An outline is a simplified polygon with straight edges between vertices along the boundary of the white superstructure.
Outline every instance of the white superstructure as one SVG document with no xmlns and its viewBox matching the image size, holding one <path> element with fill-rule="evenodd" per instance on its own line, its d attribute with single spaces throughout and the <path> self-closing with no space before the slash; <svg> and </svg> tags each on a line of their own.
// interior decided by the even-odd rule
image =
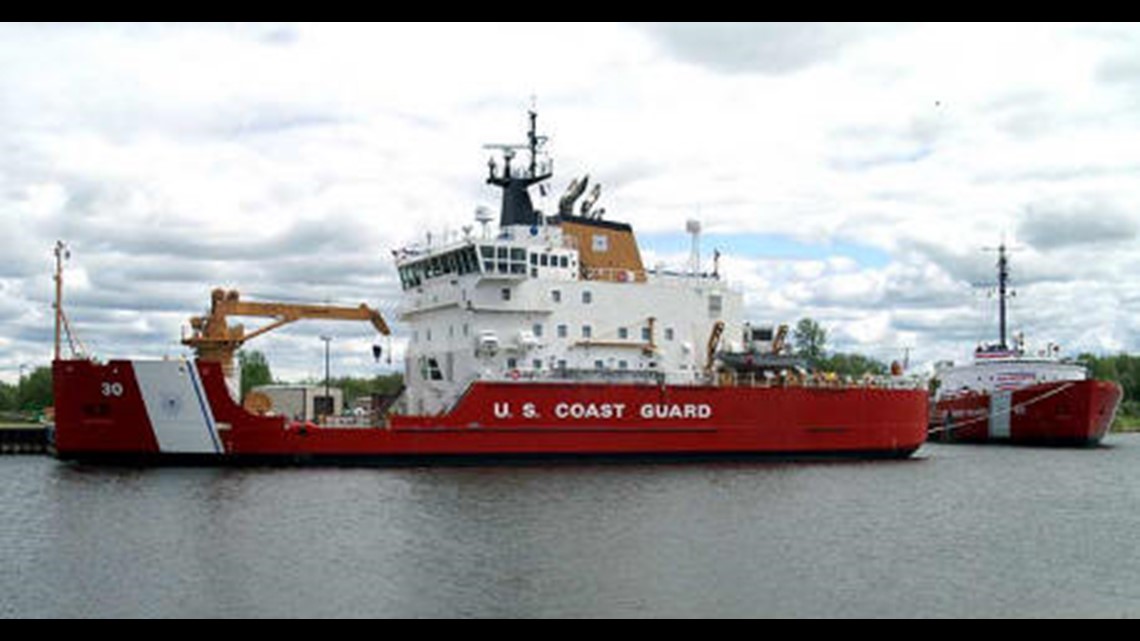
<svg viewBox="0 0 1140 641">
<path fill-rule="evenodd" d="M 1087 367 L 1060 357 L 1060 346 L 1050 343 L 1035 355 L 1026 349 L 1024 335 L 1018 334 L 1010 345 L 1006 339 L 1006 299 L 1011 295 L 1008 290 L 1009 264 L 1004 243 L 999 246 L 997 295 L 999 302 L 999 339 L 997 343 L 979 345 L 973 354 L 973 364 L 958 366 L 945 362 L 936 364 L 934 374 L 938 384 L 935 400 L 954 394 L 1007 392 L 1044 382 L 1084 380 L 1088 378 Z"/>
<path fill-rule="evenodd" d="M 592 209 L 600 191 L 595 187 L 575 215 L 574 202 L 586 188 L 586 181 L 574 181 L 561 203 L 558 215 L 546 216 L 532 208 L 526 188 L 550 177 L 549 162 L 540 160 L 541 137 L 536 136 L 531 112 L 530 168 L 511 169 L 514 146 L 497 146 L 505 151 L 501 174 L 492 160 L 488 182 L 503 188 L 503 205 L 498 230 L 488 229 L 486 211 L 481 212 L 482 233 L 467 232 L 463 240 L 403 249 L 395 253 L 404 295 L 398 315 L 411 332 L 406 361 L 406 410 L 413 413 L 439 413 L 450 407 L 475 379 L 536 379 L 553 382 L 603 378 L 679 384 L 707 381 L 705 369 L 714 325 L 721 320 L 726 336 L 741 335 L 742 296 L 715 273 L 650 271 L 643 267 L 631 226 L 603 219 L 604 210 Z"/>
<path fill-rule="evenodd" d="M 1044 382 L 1085 380 L 1088 376 L 1087 368 L 1077 363 L 1068 362 L 1054 356 L 1027 356 L 1022 350 L 989 350 L 981 349 L 974 354 L 974 361 L 971 365 L 954 366 L 950 364 L 935 365 L 935 376 L 939 383 L 936 398 L 966 392 L 994 393 L 1011 391 Z"/>
</svg>

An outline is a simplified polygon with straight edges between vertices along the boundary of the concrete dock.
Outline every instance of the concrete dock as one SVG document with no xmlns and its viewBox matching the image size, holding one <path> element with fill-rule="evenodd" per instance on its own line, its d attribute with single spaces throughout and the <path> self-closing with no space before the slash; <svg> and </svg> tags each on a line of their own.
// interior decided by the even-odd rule
<svg viewBox="0 0 1140 641">
<path fill-rule="evenodd" d="M 37 424 L 0 424 L 0 454 L 46 454 L 48 441 L 48 430 L 46 426 Z"/>
</svg>

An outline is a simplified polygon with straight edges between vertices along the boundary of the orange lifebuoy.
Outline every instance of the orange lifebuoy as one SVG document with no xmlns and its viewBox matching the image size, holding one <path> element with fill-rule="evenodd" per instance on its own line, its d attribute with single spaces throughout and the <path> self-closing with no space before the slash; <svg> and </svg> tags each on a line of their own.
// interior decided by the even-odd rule
<svg viewBox="0 0 1140 641">
<path fill-rule="evenodd" d="M 628 279 L 628 272 L 625 270 L 618 270 L 618 282 L 626 282 Z"/>
<path fill-rule="evenodd" d="M 513 380 L 519 380 L 521 374 L 518 369 L 512 369 L 508 374 L 509 378 Z"/>
</svg>

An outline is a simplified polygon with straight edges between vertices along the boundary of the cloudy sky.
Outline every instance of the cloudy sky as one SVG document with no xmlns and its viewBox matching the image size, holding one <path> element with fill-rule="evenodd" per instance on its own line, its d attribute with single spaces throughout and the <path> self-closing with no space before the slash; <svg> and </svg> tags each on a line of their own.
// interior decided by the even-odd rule
<svg viewBox="0 0 1140 641">
<path fill-rule="evenodd" d="M 890 360 L 909 350 L 912 365 L 965 357 L 976 343 L 996 335 L 994 301 L 979 284 L 993 281 L 994 245 L 1011 244 L 1016 292 L 1010 321 L 1033 344 L 1057 341 L 1067 353 L 1140 352 L 1140 26 L 1128 24 L 781 24 L 416 25 L 412 24 L 0 25 L 0 380 L 15 381 L 21 366 L 46 365 L 52 352 L 52 245 L 60 238 L 70 245 L 64 306 L 85 347 L 99 358 L 181 355 L 179 338 L 189 316 L 205 311 L 213 286 L 234 287 L 251 299 L 376 305 L 391 318 L 399 297 L 390 249 L 471 223 L 476 205 L 498 206 L 496 190 L 484 184 L 487 142 L 521 142 L 533 99 L 555 163 L 555 192 L 583 173 L 602 184 L 607 218 L 633 223 L 650 263 L 684 264 L 688 250 L 685 219 L 702 220 L 704 256 L 722 250 L 721 272 L 743 289 L 749 318 L 786 322 L 813 316 L 829 331 L 829 347 Z M 330 335 L 333 374 L 367 375 L 393 367 L 371 361 L 372 335 L 366 323 L 297 323 L 248 344 L 266 353 L 278 378 L 322 377 L 325 333 Z M 397 362 L 406 335 L 394 321 Z"/>
</svg>

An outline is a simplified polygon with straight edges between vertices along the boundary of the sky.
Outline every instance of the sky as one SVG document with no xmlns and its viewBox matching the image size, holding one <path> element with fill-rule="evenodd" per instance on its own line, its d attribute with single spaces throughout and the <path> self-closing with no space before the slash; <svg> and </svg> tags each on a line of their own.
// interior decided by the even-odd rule
<svg viewBox="0 0 1140 641">
<path fill-rule="evenodd" d="M 1140 352 L 1140 24 L 913 24 L 695 23 L 673 24 L 8 24 L 0 26 L 0 380 L 9 382 L 52 359 L 53 245 L 60 239 L 71 249 L 64 273 L 64 310 L 86 351 L 101 359 L 189 355 L 179 342 L 190 316 L 206 312 L 213 287 L 237 288 L 246 299 L 377 306 L 393 324 L 392 340 L 380 340 L 366 323 L 300 322 L 246 344 L 265 353 L 278 379 L 323 378 L 326 334 L 332 374 L 362 376 L 398 369 L 408 331 L 394 315 L 401 296 L 390 251 L 473 223 L 476 206 L 498 207 L 498 191 L 485 183 L 488 142 L 522 142 L 532 105 L 554 161 L 553 200 L 579 175 L 601 184 L 606 217 L 634 225 L 647 264 L 684 265 L 689 255 L 686 219 L 702 221 L 702 257 L 721 251 L 720 273 L 743 292 L 748 319 L 789 324 L 810 316 L 827 329 L 829 349 L 909 362 L 917 371 L 939 360 L 965 360 L 977 343 L 996 339 L 994 246 L 1010 245 L 1014 289 L 1009 324 L 1033 347 L 1056 342 L 1065 354 Z M 374 362 L 373 343 L 394 357 Z"/>
</svg>

